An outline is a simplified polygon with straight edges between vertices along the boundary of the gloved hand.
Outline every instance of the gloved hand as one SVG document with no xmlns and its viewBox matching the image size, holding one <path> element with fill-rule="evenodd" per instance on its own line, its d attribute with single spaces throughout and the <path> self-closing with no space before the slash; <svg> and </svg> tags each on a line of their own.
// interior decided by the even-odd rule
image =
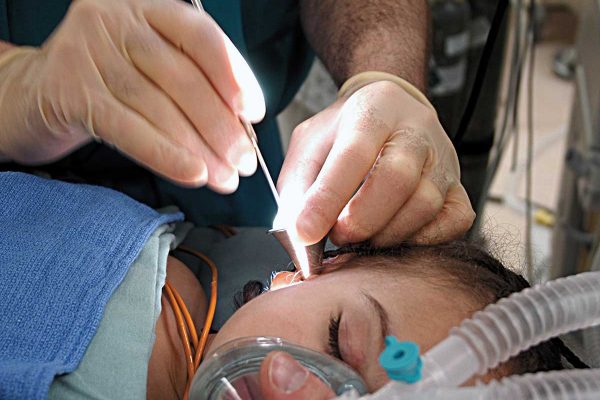
<svg viewBox="0 0 600 400">
<path fill-rule="evenodd" d="M 335 103 L 295 128 L 278 183 L 281 196 L 281 207 L 275 223 L 296 232 L 298 240 L 306 244 L 315 243 L 330 232 L 330 239 L 337 244 L 357 243 L 367 240 L 378 246 L 387 246 L 406 240 L 431 243 L 452 239 L 466 232 L 473 222 L 475 215 L 465 191 L 460 182 L 460 170 L 456 151 L 443 129 L 431 104 L 417 89 L 403 80 L 385 73 L 371 72 L 357 75 L 340 89 L 341 95 Z"/>
<path fill-rule="evenodd" d="M 143 165 L 180 184 L 195 186 L 206 184 L 217 191 L 230 192 L 237 188 L 239 175 L 251 175 L 257 167 L 255 154 L 237 115 L 255 123 L 264 117 L 265 106 L 259 86 L 248 66 L 228 38 L 208 15 L 176 0 L 78 0 L 73 2 L 65 18 L 50 38 L 39 48 L 18 47 L 0 54 L 0 154 L 18 162 L 31 164 L 51 161 L 96 138 L 114 147 Z"/>
<path fill-rule="evenodd" d="M 334 398 L 335 394 L 331 389 L 317 377 L 313 375 L 297 361 L 293 359 L 290 355 L 284 352 L 273 352 L 268 354 L 261 364 L 259 379 L 261 392 L 265 400 L 302 400 L 306 399 L 317 400 L 324 400 Z"/>
</svg>

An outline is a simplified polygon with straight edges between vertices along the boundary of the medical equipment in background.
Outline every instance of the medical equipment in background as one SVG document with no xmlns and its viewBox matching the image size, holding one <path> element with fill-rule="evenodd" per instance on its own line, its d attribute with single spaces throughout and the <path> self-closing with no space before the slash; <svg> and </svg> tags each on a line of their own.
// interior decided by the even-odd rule
<svg viewBox="0 0 600 400">
<path fill-rule="evenodd" d="M 527 289 L 500 300 L 462 322 L 460 326 L 452 329 L 448 338 L 439 343 L 422 356 L 422 378 L 418 383 L 409 384 L 393 380 L 373 394 L 362 397 L 355 393 L 347 393 L 338 399 L 436 399 L 478 399 L 509 398 L 513 400 L 547 398 L 551 395 L 553 399 L 600 398 L 600 369 L 584 370 L 568 370 L 508 377 L 500 381 L 472 388 L 456 388 L 472 377 L 483 374 L 521 352 L 541 342 L 565 333 L 600 324 L 600 272 L 589 272 L 553 281 Z"/>
<path fill-rule="evenodd" d="M 579 4 L 579 21 L 578 34 L 575 46 L 575 91 L 566 144 L 565 162 L 562 173 L 560 194 L 552 243 L 552 264 L 550 270 L 550 278 L 556 278 L 566 276 L 588 270 L 600 271 L 600 74 L 600 2 L 591 0 L 581 0 Z M 593 367 L 600 368 L 600 326 L 568 335 L 566 340 L 575 351 L 579 349 L 585 361 Z"/>
<path fill-rule="evenodd" d="M 462 110 L 462 105 L 459 99 L 466 84 L 467 74 L 467 54 L 471 45 L 471 35 L 470 31 L 471 17 L 471 6 L 467 0 L 429 0 L 433 28 L 432 34 L 432 43 L 429 73 L 429 94 L 433 101 L 446 131 L 452 133 L 456 131 Z"/>
<path fill-rule="evenodd" d="M 509 24 L 502 19 L 497 26 L 496 38 L 486 51 L 488 34 L 492 28 L 498 0 L 429 0 L 432 20 L 432 39 L 431 57 L 429 65 L 429 81 L 428 96 L 438 111 L 440 121 L 451 139 L 458 135 L 464 112 L 474 86 L 477 73 L 481 68 L 481 61 L 487 59 L 486 72 L 481 84 L 483 89 L 468 125 L 464 128 L 460 138 L 454 141 L 461 167 L 461 181 L 466 190 L 477 214 L 481 215 L 487 193 L 483 190 L 490 153 L 498 133 L 495 122 L 498 114 L 503 65 L 507 54 L 506 49 Z"/>
<path fill-rule="evenodd" d="M 473 206 L 480 214 L 488 198 L 489 190 L 504 156 L 512 143 L 512 172 L 519 170 L 524 179 L 525 187 L 525 195 L 523 200 L 515 196 L 511 200 L 506 193 L 499 198 L 506 203 L 510 201 L 517 211 L 525 215 L 525 249 L 527 272 L 526 276 L 531 283 L 549 278 L 547 269 L 538 268 L 542 265 L 541 260 L 535 260 L 532 248 L 534 239 L 542 240 L 541 236 L 551 234 L 540 229 L 533 224 L 534 212 L 537 220 L 543 213 L 552 218 L 552 213 L 535 205 L 532 196 L 533 177 L 532 168 L 538 146 L 534 146 L 534 105 L 533 97 L 535 58 L 537 38 L 545 12 L 545 6 L 538 0 L 512 0 L 510 6 L 508 16 L 503 24 L 508 33 L 505 48 L 506 56 L 505 71 L 506 81 L 502 89 L 504 101 L 498 112 L 497 130 L 493 136 L 493 145 L 486 156 L 486 167 L 481 180 L 481 169 L 476 167 L 477 163 L 467 163 L 461 158 L 461 169 L 464 174 L 462 179 L 472 201 L 479 197 L 479 203 Z M 459 156 L 462 151 L 460 142 L 466 135 L 462 126 L 454 140 Z M 524 161 L 520 162 L 518 155 L 523 134 L 526 140 Z M 525 109 L 527 127 L 520 133 L 519 122 L 521 120 L 520 109 Z M 467 105 L 463 119 L 469 121 L 468 115 L 474 111 L 473 115 L 475 119 L 480 111 Z M 473 236 L 479 233 L 482 219 L 478 217 L 471 232 Z M 476 104 L 477 108 L 490 101 L 484 89 L 482 97 Z M 470 187 L 473 183 L 482 196 L 475 195 Z M 494 31 L 497 10 L 490 29 L 490 35 Z M 473 92 L 480 86 L 476 77 L 473 86 Z M 485 55 L 490 39 L 482 52 Z M 571 259 L 566 259 L 561 262 L 569 264 Z M 471 179 L 470 173 L 475 175 L 476 180 Z M 489 58 L 482 55 L 482 61 Z M 470 96 L 469 102 L 476 97 Z M 518 107 L 524 103 L 526 107 Z M 497 45 L 494 53 L 499 50 Z M 478 75 L 482 68 L 478 68 Z M 534 228 L 537 235 L 533 235 Z M 484 81 L 489 80 L 487 75 Z M 526 91 L 523 96 L 519 94 Z"/>
<path fill-rule="evenodd" d="M 598 239 L 600 235 L 600 80 L 598 73 L 600 66 L 600 3 L 588 0 L 581 2 L 582 11 L 580 15 L 579 33 L 576 45 L 575 93 L 567 142 L 567 149 L 561 184 L 561 193 L 557 214 L 557 225 L 554 232 L 553 253 L 554 264 L 551 271 L 554 278 L 569 275 L 583 271 L 585 266 L 589 266 L 598 248 Z"/>
<path fill-rule="evenodd" d="M 292 344 L 282 339 L 273 337 L 249 337 L 234 340 L 223 345 L 207 356 L 203 363 L 198 370 L 191 385 L 190 400 L 222 400 L 237 399 L 242 400 L 261 399 L 259 376 L 261 364 L 267 354 L 273 351 L 284 351 L 291 355 L 311 372 L 329 385 L 336 394 L 341 395 L 347 391 L 351 391 L 363 394 L 367 393 L 367 388 L 361 377 L 351 368 L 344 363 L 328 355 Z"/>
</svg>

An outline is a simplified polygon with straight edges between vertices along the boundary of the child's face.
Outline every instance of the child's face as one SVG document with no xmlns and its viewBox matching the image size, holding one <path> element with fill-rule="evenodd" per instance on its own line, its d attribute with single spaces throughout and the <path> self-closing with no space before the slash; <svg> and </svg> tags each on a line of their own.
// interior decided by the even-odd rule
<svg viewBox="0 0 600 400">
<path fill-rule="evenodd" d="M 371 390 L 380 388 L 388 379 L 376 360 L 384 347 L 383 338 L 389 334 L 394 335 L 400 340 L 409 340 L 418 343 L 422 353 L 447 336 L 450 328 L 457 325 L 478 308 L 467 301 L 461 292 L 433 284 L 413 274 L 404 275 L 395 271 L 386 272 L 374 271 L 353 259 L 333 263 L 335 267 L 317 278 L 266 293 L 246 304 L 231 317 L 216 336 L 208 351 L 212 351 L 225 342 L 245 336 L 275 336 L 317 351 L 330 353 L 330 323 L 332 319 L 340 318 L 338 339 L 341 358 L 361 375 Z M 403 268 L 398 262 L 390 262 L 389 269 Z"/>
</svg>

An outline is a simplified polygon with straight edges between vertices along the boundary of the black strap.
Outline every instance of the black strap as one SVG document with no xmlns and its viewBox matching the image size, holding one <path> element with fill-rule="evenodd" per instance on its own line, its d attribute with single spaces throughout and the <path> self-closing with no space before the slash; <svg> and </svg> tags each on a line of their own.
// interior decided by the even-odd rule
<svg viewBox="0 0 600 400">
<path fill-rule="evenodd" d="M 581 369 L 589 369 L 590 367 L 584 362 L 567 346 L 565 344 L 560 338 L 554 338 L 550 340 L 558 349 L 562 357 L 564 357 L 574 368 Z"/>
<path fill-rule="evenodd" d="M 475 78 L 467 104 L 458 129 L 453 141 L 455 148 L 459 146 L 469 126 L 482 90 L 484 81 L 488 67 L 500 28 L 504 19 L 508 5 L 508 0 L 500 0 L 497 5 L 485 45 L 482 52 Z"/>
</svg>

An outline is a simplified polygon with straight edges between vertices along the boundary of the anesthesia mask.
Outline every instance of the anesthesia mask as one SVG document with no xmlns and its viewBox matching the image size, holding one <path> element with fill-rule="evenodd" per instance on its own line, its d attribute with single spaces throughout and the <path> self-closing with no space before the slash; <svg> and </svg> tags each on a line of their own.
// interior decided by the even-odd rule
<svg viewBox="0 0 600 400">
<path fill-rule="evenodd" d="M 283 351 L 288 353 L 312 373 L 329 386 L 337 396 L 352 390 L 362 395 L 367 393 L 366 385 L 358 374 L 343 362 L 328 355 L 289 343 L 280 338 L 272 337 L 247 337 L 234 340 L 223 345 L 210 354 L 199 367 L 192 382 L 189 396 L 190 400 L 253 400 L 262 398 L 260 391 L 259 376 L 260 366 L 267 354 L 273 351 Z"/>
</svg>

